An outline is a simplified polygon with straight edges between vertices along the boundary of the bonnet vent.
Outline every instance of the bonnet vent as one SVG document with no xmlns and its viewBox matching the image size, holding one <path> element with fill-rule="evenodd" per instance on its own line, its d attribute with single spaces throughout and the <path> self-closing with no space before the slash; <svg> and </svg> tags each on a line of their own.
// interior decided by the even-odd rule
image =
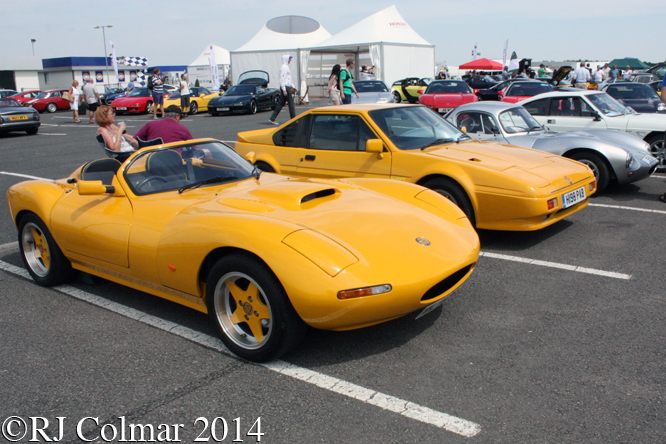
<svg viewBox="0 0 666 444">
<path fill-rule="evenodd" d="M 320 198 L 326 197 L 335 194 L 335 189 L 331 188 L 328 188 L 311 193 L 303 197 L 300 202 L 301 204 Z"/>
</svg>

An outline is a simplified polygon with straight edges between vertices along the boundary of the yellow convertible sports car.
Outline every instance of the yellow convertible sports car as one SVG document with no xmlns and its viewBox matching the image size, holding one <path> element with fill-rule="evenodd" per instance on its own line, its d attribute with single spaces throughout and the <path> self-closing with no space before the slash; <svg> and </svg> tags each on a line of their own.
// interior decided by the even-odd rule
<svg viewBox="0 0 666 444">
<path fill-rule="evenodd" d="M 221 141 L 202 139 L 145 148 L 135 153 L 121 165 L 117 160 L 107 158 L 86 163 L 65 179 L 29 181 L 13 185 L 6 194 L 10 214 L 17 227 L 20 250 L 27 269 L 37 283 L 47 286 L 66 282 L 78 269 L 207 313 L 229 349 L 243 358 L 260 362 L 274 359 L 297 345 L 308 325 L 319 329 L 342 330 L 365 327 L 421 310 L 428 312 L 466 280 L 473 271 L 479 254 L 479 238 L 466 217 L 456 206 L 433 191 L 411 184 L 371 179 L 327 180 L 295 179 L 274 174 L 263 174 Z"/>
<path fill-rule="evenodd" d="M 552 224 L 587 206 L 587 199 L 597 188 L 592 171 L 583 164 L 548 153 L 492 142 L 475 141 L 424 106 L 404 105 L 345 105 L 310 110 L 277 129 L 266 129 L 240 133 L 234 149 L 262 169 L 290 175 L 322 178 L 341 177 L 361 177 L 390 178 L 422 185 L 448 197 L 464 211 L 473 225 L 479 228 L 501 230 L 537 230 Z"/>
<path fill-rule="evenodd" d="M 402 101 L 406 101 L 412 103 L 418 103 L 418 99 L 428 87 L 428 85 L 434 80 L 431 78 L 418 78 L 415 77 L 411 78 L 407 78 L 395 81 L 392 85 L 392 93 L 394 97 L 394 102 L 399 103 Z"/>
<path fill-rule="evenodd" d="M 208 104 L 211 99 L 218 97 L 224 93 L 213 93 L 204 87 L 190 87 L 190 107 L 188 113 L 194 115 L 200 112 L 206 112 L 208 109 Z M 181 106 L 181 98 L 180 93 L 177 91 L 170 95 L 168 99 L 164 99 L 164 108 L 165 108 L 171 105 Z"/>
</svg>

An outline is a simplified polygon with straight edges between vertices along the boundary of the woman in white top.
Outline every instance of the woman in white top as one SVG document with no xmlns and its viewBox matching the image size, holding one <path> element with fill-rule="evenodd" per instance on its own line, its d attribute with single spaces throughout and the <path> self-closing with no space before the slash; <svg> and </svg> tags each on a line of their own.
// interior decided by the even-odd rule
<svg viewBox="0 0 666 444">
<path fill-rule="evenodd" d="M 70 103 L 70 107 L 73 112 L 73 122 L 78 124 L 80 121 L 78 112 L 81 93 L 82 92 L 78 89 L 79 83 L 77 80 L 74 80 L 71 87 L 69 91 Z"/>
<path fill-rule="evenodd" d="M 341 105 L 341 99 L 340 92 L 338 84 L 339 76 L 341 68 L 340 64 L 334 65 L 330 76 L 329 77 L 329 81 L 327 89 L 329 93 L 329 97 L 331 102 L 335 105 Z"/>
<path fill-rule="evenodd" d="M 187 76 L 185 73 L 181 75 L 180 87 L 179 90 L 181 98 L 181 108 L 184 114 L 187 115 L 189 111 L 190 103 L 190 93 L 189 88 L 187 82 Z"/>
<path fill-rule="evenodd" d="M 99 106 L 95 115 L 96 121 L 100 127 L 98 129 L 96 134 L 102 134 L 107 147 L 113 151 L 122 152 L 129 152 L 138 149 L 138 141 L 132 136 L 126 133 L 126 126 L 123 121 L 119 126 L 114 125 L 115 119 L 115 115 L 111 107 L 107 106 Z"/>
</svg>

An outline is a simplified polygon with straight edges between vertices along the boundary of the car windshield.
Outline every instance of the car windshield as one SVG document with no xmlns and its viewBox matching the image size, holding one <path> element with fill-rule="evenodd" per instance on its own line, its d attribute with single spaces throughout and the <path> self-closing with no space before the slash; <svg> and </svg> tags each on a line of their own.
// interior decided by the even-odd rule
<svg viewBox="0 0 666 444">
<path fill-rule="evenodd" d="M 124 177 L 134 193 L 140 195 L 174 191 L 187 187 L 202 186 L 225 182 L 234 182 L 253 177 L 254 167 L 227 145 L 217 141 L 210 141 L 193 144 L 185 144 L 165 149 L 165 148 L 143 151 L 131 160 L 124 173 Z"/>
<path fill-rule="evenodd" d="M 150 97 L 150 92 L 151 91 L 146 88 L 139 88 L 131 91 L 128 95 L 128 97 Z"/>
<path fill-rule="evenodd" d="M 256 86 L 252 85 L 237 85 L 230 88 L 224 95 L 227 96 L 234 96 L 254 94 Z"/>
<path fill-rule="evenodd" d="M 615 99 L 659 99 L 659 95 L 648 85 L 638 83 L 636 84 L 628 84 L 617 84 L 610 87 L 605 91 Z"/>
<path fill-rule="evenodd" d="M 543 127 L 521 106 L 504 111 L 499 114 L 499 120 L 502 127 L 506 133 L 513 134 L 521 132 L 542 131 Z"/>
<path fill-rule="evenodd" d="M 405 106 L 403 107 L 374 110 L 369 113 L 371 118 L 388 137 L 398 149 L 403 150 L 423 149 L 434 144 L 450 143 L 468 139 L 468 136 L 463 133 L 437 114 L 423 106 Z"/>
<path fill-rule="evenodd" d="M 461 81 L 433 81 L 428 87 L 425 92 L 427 94 L 438 94 L 461 93 L 472 93 L 470 88 L 465 82 Z"/>
<path fill-rule="evenodd" d="M 357 92 L 359 93 L 376 92 L 388 92 L 387 86 L 381 81 L 357 81 L 353 82 Z"/>
<path fill-rule="evenodd" d="M 9 98 L 3 98 L 5 99 L 0 99 L 0 107 L 22 107 L 22 106 L 17 100 Z"/>
<path fill-rule="evenodd" d="M 601 93 L 597 94 L 592 94 L 587 96 L 587 99 L 600 111 L 605 115 L 621 115 L 627 113 L 627 108 L 618 102 L 612 97 L 606 93 Z"/>
</svg>

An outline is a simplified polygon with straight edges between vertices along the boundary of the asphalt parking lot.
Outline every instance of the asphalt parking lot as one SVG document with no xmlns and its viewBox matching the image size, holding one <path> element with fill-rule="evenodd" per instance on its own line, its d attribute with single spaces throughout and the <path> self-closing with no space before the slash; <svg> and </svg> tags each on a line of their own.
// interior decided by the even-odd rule
<svg viewBox="0 0 666 444">
<path fill-rule="evenodd" d="M 50 289 L 37 286 L 25 272 L 16 245 L 16 231 L 5 208 L 0 213 L 0 418 L 3 433 L 18 433 L 40 416 L 52 423 L 38 439 L 59 437 L 58 421 L 62 421 L 62 442 L 85 442 L 76 432 L 92 442 L 119 442 L 130 424 L 152 425 L 165 442 L 193 442 L 197 436 L 216 442 L 323 443 L 656 443 L 666 437 L 665 404 L 666 370 L 666 299 L 663 287 L 666 206 L 656 199 L 666 188 L 663 172 L 635 184 L 611 189 L 591 199 L 588 208 L 544 230 L 526 233 L 480 231 L 482 254 L 472 277 L 437 309 L 417 321 L 413 315 L 370 328 L 346 332 L 311 331 L 302 345 L 280 361 L 260 366 L 238 360 L 223 349 L 205 315 L 161 299 L 105 281 L 81 282 Z M 0 189 L 3 201 L 8 187 L 29 177 L 62 178 L 85 162 L 105 156 L 94 137 L 97 125 L 72 124 L 70 111 L 43 115 L 39 135 L 0 135 Z M 233 143 L 237 132 L 270 127 L 267 111 L 250 116 L 188 116 L 183 122 L 195 137 L 212 137 Z M 150 118 L 140 115 L 119 117 L 134 134 Z M 284 122 L 288 114 L 284 109 L 277 121 Z M 19 442 L 28 442 L 30 432 Z"/>
</svg>

